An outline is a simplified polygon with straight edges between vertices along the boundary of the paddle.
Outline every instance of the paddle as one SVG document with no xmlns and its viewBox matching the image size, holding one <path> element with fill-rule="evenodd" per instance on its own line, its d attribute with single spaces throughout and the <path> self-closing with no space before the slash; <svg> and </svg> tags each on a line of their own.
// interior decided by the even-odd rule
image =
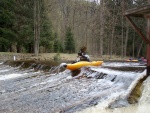
<svg viewBox="0 0 150 113">
<path fill-rule="evenodd" d="M 73 64 L 79 61 L 79 57 L 80 57 L 78 54 L 77 58 L 70 64 Z M 62 63 L 61 62 L 60 67 L 62 67 L 66 68 L 67 67 L 67 63 Z"/>
<path fill-rule="evenodd" d="M 77 62 L 79 62 L 80 58 L 79 60 L 79 56 L 77 56 L 77 58 L 71 63 L 73 64 Z"/>
</svg>

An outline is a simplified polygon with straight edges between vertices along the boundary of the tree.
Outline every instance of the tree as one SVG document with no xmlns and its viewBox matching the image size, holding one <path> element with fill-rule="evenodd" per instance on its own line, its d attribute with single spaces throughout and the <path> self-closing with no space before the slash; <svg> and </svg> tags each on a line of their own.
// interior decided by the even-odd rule
<svg viewBox="0 0 150 113">
<path fill-rule="evenodd" d="M 58 41 L 58 36 L 56 32 L 54 35 L 54 52 L 61 52 L 61 47 L 62 49 L 59 39 Z"/>
<path fill-rule="evenodd" d="M 33 29 L 33 24 L 34 26 L 33 21 L 34 23 L 33 16 L 33 6 L 34 2 L 29 0 L 17 0 L 16 3 L 14 11 L 15 9 L 15 23 L 14 30 L 15 28 L 17 35 L 16 40 L 17 46 L 16 44 L 17 48 L 17 52 L 33 52 L 33 36 L 34 38 L 33 32 L 34 34 Z M 30 49 L 28 48 L 29 46 L 30 48 Z M 25 43 L 22 43 L 23 42 Z"/>
<path fill-rule="evenodd" d="M 68 53 L 72 53 L 75 52 L 75 45 L 74 41 L 73 34 L 70 27 L 68 27 L 66 31 L 65 44 L 65 49 Z"/>
<path fill-rule="evenodd" d="M 79 49 L 79 47 L 83 45 L 87 46 L 89 54 L 101 56 L 106 55 L 119 55 L 126 56 L 132 55 L 136 56 L 138 55 L 144 54 L 143 48 L 145 48 L 144 43 L 142 46 L 141 41 L 138 35 L 133 35 L 133 31 L 129 25 L 128 27 L 122 14 L 124 11 L 124 9 L 128 9 L 132 7 L 135 7 L 147 4 L 147 1 L 141 0 L 127 0 L 123 4 L 123 1 L 119 0 L 101 0 L 99 5 L 98 0 L 93 0 L 93 2 L 86 0 L 1 0 L 0 3 L 0 39 L 0 51 L 27 52 L 31 52 L 36 54 L 34 55 L 38 55 L 39 47 L 42 46 L 41 48 L 45 49 L 45 52 L 55 52 L 59 51 L 72 53 Z M 143 30 L 145 25 L 141 19 L 135 21 L 138 26 Z M 123 7 L 125 3 L 126 8 Z M 69 31 L 68 25 L 71 29 Z M 141 44 L 141 48 L 138 46 Z"/>
<path fill-rule="evenodd" d="M 35 56 L 38 56 L 39 52 L 39 47 L 40 33 L 40 0 L 34 0 L 34 52 Z"/>
<path fill-rule="evenodd" d="M 51 21 L 47 16 L 47 15 L 45 8 L 42 15 L 43 15 L 41 18 L 41 33 L 40 37 L 41 35 L 40 40 L 40 46 L 44 47 L 45 48 L 45 52 L 53 52 L 54 40 L 54 36 L 52 35 L 54 35 Z"/>
<path fill-rule="evenodd" d="M 100 32 L 100 36 L 99 41 L 100 39 L 99 44 L 100 45 L 99 48 L 100 48 L 99 51 L 100 51 L 99 54 L 101 57 L 103 54 L 103 44 L 104 30 L 104 14 L 105 8 L 104 10 L 105 5 L 104 7 L 105 3 L 104 0 L 101 0 L 100 3 L 100 24 L 99 22 L 100 26 L 100 30 L 99 28 Z"/>
<path fill-rule="evenodd" d="M 9 50 L 12 43 L 15 42 L 16 34 L 14 29 L 13 29 L 15 18 L 16 17 L 12 14 L 14 13 L 13 11 L 15 2 L 12 0 L 13 1 L 5 0 L 1 0 L 0 3 L 0 13 L 1 11 L 0 16 L 0 51 L 5 51 Z"/>
</svg>

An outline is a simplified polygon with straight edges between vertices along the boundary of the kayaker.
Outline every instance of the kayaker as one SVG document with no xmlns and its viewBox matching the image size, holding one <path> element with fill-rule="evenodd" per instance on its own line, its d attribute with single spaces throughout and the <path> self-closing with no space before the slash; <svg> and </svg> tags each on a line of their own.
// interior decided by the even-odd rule
<svg viewBox="0 0 150 113">
<path fill-rule="evenodd" d="M 89 55 L 87 55 L 86 51 L 86 47 L 85 46 L 81 47 L 81 48 L 78 54 L 77 61 L 77 62 L 82 61 L 90 61 L 90 59 Z"/>
<path fill-rule="evenodd" d="M 134 59 L 131 57 L 128 59 L 131 61 Z"/>
</svg>

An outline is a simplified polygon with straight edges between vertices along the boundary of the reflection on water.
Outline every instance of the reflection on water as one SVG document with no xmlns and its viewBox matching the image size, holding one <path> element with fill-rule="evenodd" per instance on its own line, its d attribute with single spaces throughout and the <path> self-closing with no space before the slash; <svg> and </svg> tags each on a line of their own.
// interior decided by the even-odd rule
<svg viewBox="0 0 150 113">
<path fill-rule="evenodd" d="M 29 112 L 39 112 L 46 113 L 48 112 L 53 113 L 60 112 L 71 113 L 75 112 L 88 113 L 99 113 L 99 111 L 106 113 L 124 113 L 120 110 L 128 108 L 130 109 L 137 108 L 136 105 L 132 105 L 136 107 L 132 107 L 128 103 L 127 98 L 139 79 L 144 76 L 146 72 L 145 67 L 137 63 L 128 63 L 106 62 L 103 66 L 97 67 L 85 67 L 81 69 L 81 73 L 77 76 L 83 76 L 79 78 L 81 79 L 75 77 L 71 77 L 71 73 L 68 69 L 62 72 L 57 71 L 59 66 L 56 66 L 52 74 L 52 68 L 47 72 L 42 71 L 41 68 L 35 71 L 32 66 L 28 66 L 31 68 L 20 68 L 20 66 L 16 67 L 12 67 L 5 65 L 1 63 L 0 66 L 0 112 L 5 112 L 9 113 L 16 112 L 22 113 Z M 142 97 L 140 101 L 142 108 L 143 103 L 148 103 L 150 102 L 143 101 Z M 144 90 L 145 94 L 150 91 Z M 120 107 L 130 106 L 125 108 L 120 108 Z M 108 107 L 115 108 L 113 109 L 108 109 Z M 148 85 L 146 84 L 144 88 Z M 137 105 L 139 109 L 141 108 Z"/>
</svg>

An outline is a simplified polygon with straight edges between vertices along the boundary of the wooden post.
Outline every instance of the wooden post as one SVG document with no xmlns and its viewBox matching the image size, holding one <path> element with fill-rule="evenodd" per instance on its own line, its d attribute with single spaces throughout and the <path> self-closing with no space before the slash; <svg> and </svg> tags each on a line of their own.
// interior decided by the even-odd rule
<svg viewBox="0 0 150 113">
<path fill-rule="evenodd" d="M 147 47 L 147 76 L 150 76 L 150 42 Z M 147 30 L 148 28 L 147 33 L 147 37 L 150 41 L 150 15 L 149 13 L 148 17 Z M 149 5 L 150 4 L 150 0 L 148 0 Z"/>
<path fill-rule="evenodd" d="M 147 47 L 147 76 L 150 76 L 150 42 Z M 150 16 L 148 16 L 148 20 L 147 27 L 148 31 L 147 29 L 147 37 L 150 41 Z M 149 4 L 150 2 L 150 0 L 149 0 Z"/>
</svg>

